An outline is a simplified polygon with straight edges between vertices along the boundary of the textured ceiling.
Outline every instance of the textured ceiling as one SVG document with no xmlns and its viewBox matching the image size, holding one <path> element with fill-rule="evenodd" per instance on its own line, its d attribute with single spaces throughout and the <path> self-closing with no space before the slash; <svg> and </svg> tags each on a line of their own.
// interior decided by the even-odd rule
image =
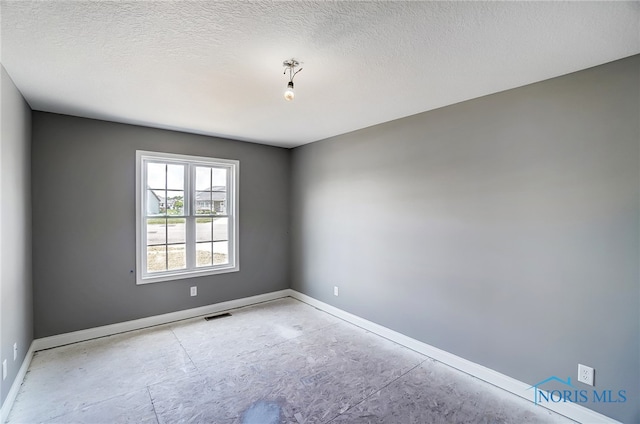
<svg viewBox="0 0 640 424">
<path fill-rule="evenodd" d="M 332 2 L 94 1 L 0 1 L 1 43 L 0 60 L 32 109 L 219 136 L 273 145 L 291 147 L 488 94 L 539 81 L 640 53 L 640 2 Z M 292 57 L 302 61 L 304 70 L 296 76 L 296 100 L 288 103 L 281 97 L 287 82 L 281 62 Z"/>
</svg>

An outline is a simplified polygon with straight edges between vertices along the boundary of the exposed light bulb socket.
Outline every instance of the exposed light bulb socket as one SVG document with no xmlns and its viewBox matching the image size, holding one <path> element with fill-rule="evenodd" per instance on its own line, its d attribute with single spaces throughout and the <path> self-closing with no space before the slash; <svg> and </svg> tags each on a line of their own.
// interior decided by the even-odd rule
<svg viewBox="0 0 640 424">
<path fill-rule="evenodd" d="M 289 73 L 289 81 L 287 85 L 287 88 L 284 93 L 284 97 L 287 101 L 291 101 L 295 98 L 293 78 L 303 69 L 301 68 L 297 70 L 296 69 L 300 64 L 300 62 L 292 58 L 292 59 L 283 61 L 283 66 L 285 67 L 284 74 Z"/>
<path fill-rule="evenodd" d="M 288 101 L 292 101 L 293 100 L 295 95 L 294 92 L 294 86 L 293 81 L 289 81 L 287 87 L 287 88 L 284 94 L 284 98 Z"/>
</svg>

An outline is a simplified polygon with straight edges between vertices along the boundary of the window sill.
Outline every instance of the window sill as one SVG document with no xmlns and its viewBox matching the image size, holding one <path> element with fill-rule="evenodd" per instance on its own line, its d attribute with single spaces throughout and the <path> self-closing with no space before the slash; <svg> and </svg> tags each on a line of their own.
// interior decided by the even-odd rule
<svg viewBox="0 0 640 424">
<path fill-rule="evenodd" d="M 239 271 L 239 265 L 234 266 L 229 266 L 203 270 L 191 271 L 180 271 L 169 273 L 163 273 L 159 275 L 144 276 L 138 275 L 136 283 L 137 285 L 141 285 L 155 283 L 178 280 L 213 275 L 235 272 Z"/>
</svg>

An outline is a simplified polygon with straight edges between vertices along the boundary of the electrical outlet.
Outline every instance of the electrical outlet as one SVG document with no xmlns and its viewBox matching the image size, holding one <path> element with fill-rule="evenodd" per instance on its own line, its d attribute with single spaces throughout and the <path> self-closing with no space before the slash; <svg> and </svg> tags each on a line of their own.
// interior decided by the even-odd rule
<svg viewBox="0 0 640 424">
<path fill-rule="evenodd" d="M 13 346 L 13 360 L 15 361 L 17 358 L 18 350 L 17 345 L 17 341 Z"/>
<path fill-rule="evenodd" d="M 6 379 L 7 375 L 7 361 L 5 358 L 2 363 L 2 378 L 3 380 Z"/>
<path fill-rule="evenodd" d="M 594 375 L 595 371 L 593 368 L 580 364 L 578 366 L 578 381 L 588 385 L 594 386 Z"/>
<path fill-rule="evenodd" d="M 334 296 L 339 296 L 339 291 L 338 286 L 334 286 Z"/>
<path fill-rule="evenodd" d="M 191 287 L 190 288 L 190 296 L 197 296 L 197 286 L 193 286 Z"/>
</svg>

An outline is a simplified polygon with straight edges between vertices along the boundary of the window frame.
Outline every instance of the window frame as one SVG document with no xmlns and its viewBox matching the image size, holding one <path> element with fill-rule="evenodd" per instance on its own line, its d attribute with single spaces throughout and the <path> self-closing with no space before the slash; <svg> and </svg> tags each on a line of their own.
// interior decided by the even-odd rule
<svg viewBox="0 0 640 424">
<path fill-rule="evenodd" d="M 239 209 L 238 205 L 239 197 L 238 191 L 239 183 L 239 161 L 235 160 L 178 154 L 137 150 L 136 155 L 136 285 L 177 280 L 239 271 Z M 145 199 L 147 195 L 147 179 L 145 163 L 152 162 L 185 164 L 184 179 L 183 215 L 177 218 L 185 218 L 185 255 L 186 269 L 171 270 L 148 273 L 146 267 L 147 254 L 146 223 L 147 216 Z M 227 196 L 226 213 L 224 217 L 228 218 L 228 264 L 196 267 L 194 257 L 197 239 L 196 234 L 196 219 L 203 216 L 196 213 L 197 192 L 195 185 L 195 166 L 223 168 L 227 169 Z"/>
</svg>

